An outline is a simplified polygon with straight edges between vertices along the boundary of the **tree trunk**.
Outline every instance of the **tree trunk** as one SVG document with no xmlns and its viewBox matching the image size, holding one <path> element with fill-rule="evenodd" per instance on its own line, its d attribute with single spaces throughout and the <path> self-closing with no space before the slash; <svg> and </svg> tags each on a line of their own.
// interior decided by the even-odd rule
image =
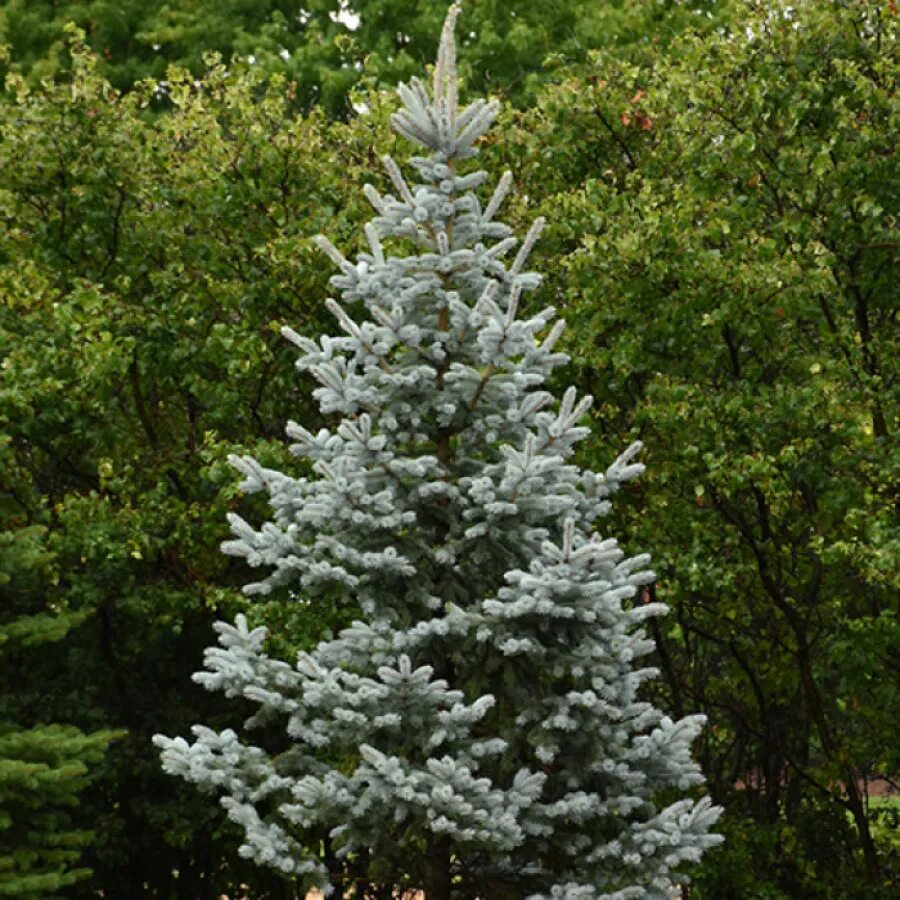
<svg viewBox="0 0 900 900">
<path fill-rule="evenodd" d="M 443 836 L 433 840 L 429 845 L 427 852 L 428 871 L 426 889 L 426 900 L 451 900 L 450 842 L 449 837 Z"/>
<path fill-rule="evenodd" d="M 812 672 L 808 646 L 804 636 L 795 630 L 798 641 L 798 660 L 800 664 L 801 679 L 813 719 L 816 724 L 823 750 L 830 760 L 839 759 L 841 755 L 825 717 L 823 706 L 819 697 Z M 845 775 L 848 804 L 856 826 L 868 876 L 873 882 L 879 875 L 880 868 L 877 851 L 871 833 L 868 820 L 856 779 L 856 775 L 852 766 L 847 766 Z"/>
<path fill-rule="evenodd" d="M 872 837 L 868 819 L 861 794 L 852 768 L 848 768 L 847 777 L 847 793 L 849 805 L 857 830 L 866 865 L 867 874 L 872 881 L 878 878 L 880 869 L 877 851 Z"/>
</svg>

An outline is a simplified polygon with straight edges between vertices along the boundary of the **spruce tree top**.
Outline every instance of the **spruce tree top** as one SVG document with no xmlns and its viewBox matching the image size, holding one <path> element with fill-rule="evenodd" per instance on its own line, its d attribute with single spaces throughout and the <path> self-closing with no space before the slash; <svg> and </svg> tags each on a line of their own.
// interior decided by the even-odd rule
<svg viewBox="0 0 900 900">
<path fill-rule="evenodd" d="M 344 334 L 313 340 L 284 329 L 303 353 L 297 366 L 317 380 L 316 399 L 339 423 L 316 434 L 290 422 L 293 451 L 313 462 L 313 477 L 295 477 L 263 467 L 251 458 L 235 459 L 247 490 L 267 493 L 273 517 L 258 530 L 236 515 L 224 550 L 267 572 L 246 591 L 261 594 L 286 584 L 302 599 L 319 596 L 358 605 L 362 619 L 291 666 L 264 653 L 265 629 L 219 623 L 219 647 L 208 649 L 200 683 L 258 706 L 244 727 L 257 730 L 257 742 L 196 725 L 194 742 L 157 736 L 166 770 L 223 794 L 221 802 L 245 833 L 242 855 L 323 886 L 369 885 L 372 891 L 424 887 L 429 898 L 664 898 L 684 865 L 720 840 L 708 831 L 720 813 L 705 800 L 658 803 L 660 791 L 682 791 L 703 781 L 689 751 L 703 717 L 673 722 L 637 695 L 654 670 L 637 663 L 653 649 L 640 623 L 665 607 L 630 603 L 639 586 L 653 581 L 646 555 L 632 558 L 593 531 L 618 486 L 640 473 L 634 444 L 602 474 L 581 470 L 571 460 L 590 401 L 569 389 L 558 403 L 545 388 L 547 376 L 567 358 L 554 349 L 563 327 L 552 308 L 520 317 L 520 300 L 541 281 L 524 266 L 544 222 L 537 220 L 509 262 L 516 240 L 495 217 L 512 181 L 506 172 L 484 207 L 476 192 L 488 176 L 467 166 L 498 108 L 482 99 L 458 110 L 452 6 L 444 27 L 431 95 L 417 79 L 399 89 L 404 108 L 392 118 L 395 130 L 428 153 L 411 159 L 417 180 L 409 183 L 391 158 L 383 159 L 395 196 L 364 187 L 377 215 L 365 228 L 370 250 L 352 263 L 323 237 L 318 242 L 341 270 L 332 280 L 342 299 L 327 301 Z"/>
<path fill-rule="evenodd" d="M 458 111 L 453 26 L 459 7 L 452 6 L 443 31 L 432 98 L 418 79 L 399 89 L 405 108 L 391 118 L 397 133 L 432 152 L 409 161 L 422 181 L 409 185 L 390 156 L 382 160 L 397 194 L 381 196 L 370 184 L 363 189 L 378 215 L 364 228 L 371 250 L 351 263 L 323 236 L 316 241 L 341 270 L 332 280 L 343 301 L 325 300 L 345 334 L 313 341 L 285 328 L 282 333 L 304 352 L 297 365 L 321 385 L 314 393 L 323 413 L 340 415 L 340 425 L 314 435 L 293 421 L 288 426 L 295 454 L 314 461 L 315 479 L 297 479 L 260 467 L 254 460 L 233 458 L 249 491 L 269 491 L 275 520 L 258 532 L 235 515 L 230 519 L 236 538 L 222 549 L 275 571 L 246 591 L 265 594 L 278 585 L 301 586 L 305 595 L 343 585 L 371 618 L 430 617 L 450 603 L 495 590 L 504 572 L 497 559 L 527 562 L 570 518 L 584 534 L 607 509 L 607 496 L 644 468 L 631 462 L 640 447 L 635 444 L 603 475 L 564 464 L 589 429 L 577 426 L 592 402 L 568 390 L 558 408 L 543 387 L 550 372 L 568 358 L 554 349 L 564 327 L 551 306 L 525 319 L 517 316 L 522 295 L 540 285 L 540 276 L 523 268 L 545 222 L 536 220 L 509 266 L 503 261 L 518 242 L 495 217 L 513 181 L 505 172 L 485 208 L 474 191 L 488 179 L 484 171 L 461 172 L 459 164 L 476 156 L 475 142 L 489 129 L 499 105 L 481 99 Z M 385 255 L 385 239 L 416 251 L 407 256 Z M 381 583 L 396 577 L 403 579 L 403 602 Z M 358 322 L 348 310 L 363 307 L 368 317 Z"/>
</svg>

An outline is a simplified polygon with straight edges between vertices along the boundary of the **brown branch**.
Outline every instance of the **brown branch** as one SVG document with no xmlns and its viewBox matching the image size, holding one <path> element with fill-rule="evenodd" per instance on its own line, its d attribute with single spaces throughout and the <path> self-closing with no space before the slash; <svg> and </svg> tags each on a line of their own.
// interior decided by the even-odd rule
<svg viewBox="0 0 900 900">
<path fill-rule="evenodd" d="M 637 169 L 637 164 L 628 147 L 623 139 L 604 116 L 599 107 L 595 106 L 593 111 L 597 117 L 622 150 L 627 158 L 630 167 L 633 171 Z"/>
</svg>

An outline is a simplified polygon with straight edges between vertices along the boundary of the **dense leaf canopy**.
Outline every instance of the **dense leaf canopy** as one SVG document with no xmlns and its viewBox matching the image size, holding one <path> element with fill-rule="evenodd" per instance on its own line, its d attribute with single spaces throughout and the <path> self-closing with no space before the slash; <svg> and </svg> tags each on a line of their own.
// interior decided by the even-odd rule
<svg viewBox="0 0 900 900">
<path fill-rule="evenodd" d="M 88 44 L 98 56 L 100 72 L 118 89 L 125 90 L 146 77 L 165 83 L 169 64 L 187 67 L 197 76 L 205 69 L 204 54 L 215 50 L 227 60 L 235 53 L 266 72 L 277 72 L 296 82 L 301 104 L 316 103 L 332 113 L 349 113 L 348 92 L 362 81 L 389 87 L 422 71 L 433 59 L 447 3 L 440 0 L 311 0 L 302 4 L 291 0 L 176 0 L 166 3 L 137 0 L 10 0 L 0 11 L 0 42 L 11 46 L 16 67 L 37 79 L 69 67 L 63 26 L 72 21 L 85 31 Z M 548 56 L 559 62 L 582 60 L 588 48 L 664 40 L 685 26 L 710 26 L 724 5 L 713 0 L 694 0 L 689 10 L 676 0 L 634 3 L 617 0 L 588 4 L 574 0 L 497 2 L 493 0 L 478 0 L 466 7 L 461 74 L 473 91 L 500 91 L 519 101 L 530 99 L 547 76 L 542 64 Z"/>
<path fill-rule="evenodd" d="M 174 869 L 185 898 L 216 892 L 216 826 L 187 793 L 174 791 L 152 757 L 148 736 L 165 720 L 189 724 L 210 711 L 188 682 L 217 611 L 235 601 L 229 585 L 240 581 L 217 549 L 234 492 L 223 457 L 245 441 L 260 448 L 301 405 L 289 356 L 275 330 L 286 319 L 317 321 L 307 298 L 321 294 L 323 265 L 305 248 L 304 234 L 319 229 L 338 204 L 340 176 L 368 146 L 364 136 L 328 142 L 348 154 L 339 164 L 321 142 L 321 118 L 289 120 L 283 115 L 290 93 L 282 82 L 263 89 L 258 80 L 212 72 L 199 93 L 188 74 L 172 81 L 173 112 L 153 125 L 141 115 L 149 96 L 136 91 L 121 98 L 96 76 L 82 46 L 75 45 L 71 83 L 30 92 L 19 82 L 1 108 L 2 126 L 0 325 L 0 430 L 6 441 L 0 479 L 6 528 L 43 527 L 56 575 L 22 601 L 22 614 L 69 610 L 85 619 L 53 652 L 2 658 L 4 684 L 19 687 L 9 700 L 11 720 L 33 725 L 57 721 L 128 729 L 129 737 L 115 746 L 78 814 L 98 832 L 90 863 L 108 896 L 132 897 L 135 883 L 170 892 Z M 289 629 L 295 643 L 329 622 L 329 609 Z"/>
<path fill-rule="evenodd" d="M 863 792 L 867 779 L 897 772 L 897 557 L 897 260 L 896 69 L 893 14 L 873 4 L 809 4 L 782 10 L 764 2 L 751 9 L 736 33 L 679 39 L 664 64 L 638 65 L 603 57 L 546 93 L 538 108 L 520 118 L 523 147 L 510 149 L 532 198 L 553 215 L 558 297 L 564 297 L 575 326 L 570 346 L 586 387 L 599 398 L 597 421 L 605 435 L 637 435 L 646 441 L 652 476 L 635 502 L 630 531 L 645 541 L 665 534 L 655 595 L 671 605 L 673 616 L 656 634 L 673 710 L 705 709 L 712 718 L 704 766 L 722 798 L 740 784 L 734 807 L 805 848 L 793 864 L 782 862 L 778 880 L 790 895 L 815 896 L 820 870 L 859 846 L 872 872 L 879 867 Z M 736 838 L 725 851 L 739 870 L 748 844 Z M 750 887 L 732 884 L 727 892 L 742 895 Z"/>
</svg>

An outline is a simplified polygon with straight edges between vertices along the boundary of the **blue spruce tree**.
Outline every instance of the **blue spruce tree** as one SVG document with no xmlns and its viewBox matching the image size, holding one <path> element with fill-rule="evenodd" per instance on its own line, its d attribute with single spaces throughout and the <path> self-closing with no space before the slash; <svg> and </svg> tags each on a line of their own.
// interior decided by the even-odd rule
<svg viewBox="0 0 900 900">
<path fill-rule="evenodd" d="M 571 460 L 590 401 L 569 388 L 558 402 L 544 387 L 552 370 L 567 360 L 555 347 L 564 327 L 552 308 L 520 317 L 520 299 L 541 281 L 524 266 L 544 223 L 536 221 L 509 262 L 516 240 L 496 216 L 512 179 L 505 173 L 484 207 L 477 192 L 488 176 L 469 165 L 498 108 L 482 99 L 458 110 L 453 6 L 444 27 L 431 95 L 417 79 L 399 89 L 404 108 L 392 118 L 395 130 L 427 153 L 409 160 L 416 179 L 408 182 L 392 158 L 383 159 L 395 195 L 364 189 L 377 215 L 364 227 L 370 250 L 352 263 L 324 237 L 318 243 L 340 270 L 332 281 L 342 300 L 326 300 L 343 333 L 317 342 L 284 329 L 302 353 L 297 366 L 319 382 L 314 397 L 338 425 L 314 434 L 293 421 L 287 428 L 297 455 L 312 461 L 314 477 L 292 477 L 246 458 L 232 460 L 244 477 L 243 490 L 267 493 L 273 519 L 257 529 L 235 515 L 226 551 L 267 572 L 245 592 L 260 595 L 286 584 L 303 596 L 343 597 L 361 610 L 363 618 L 290 665 L 265 654 L 265 628 L 248 629 L 245 618 L 218 625 L 219 646 L 208 649 L 198 683 L 254 705 L 243 734 L 195 726 L 192 740 L 156 736 L 165 769 L 215 793 L 245 835 L 240 854 L 338 896 L 353 887 L 358 897 L 393 897 L 419 887 L 429 900 L 514 898 L 586 900 L 666 897 L 688 864 L 721 839 L 709 831 L 720 812 L 706 800 L 672 798 L 703 781 L 689 748 L 704 721 L 698 715 L 674 722 L 638 695 L 655 671 L 640 662 L 654 649 L 641 624 L 666 608 L 632 603 L 639 588 L 653 580 L 647 556 L 629 557 L 595 530 L 617 488 L 640 473 L 634 444 L 603 473 L 581 470 Z"/>
</svg>

